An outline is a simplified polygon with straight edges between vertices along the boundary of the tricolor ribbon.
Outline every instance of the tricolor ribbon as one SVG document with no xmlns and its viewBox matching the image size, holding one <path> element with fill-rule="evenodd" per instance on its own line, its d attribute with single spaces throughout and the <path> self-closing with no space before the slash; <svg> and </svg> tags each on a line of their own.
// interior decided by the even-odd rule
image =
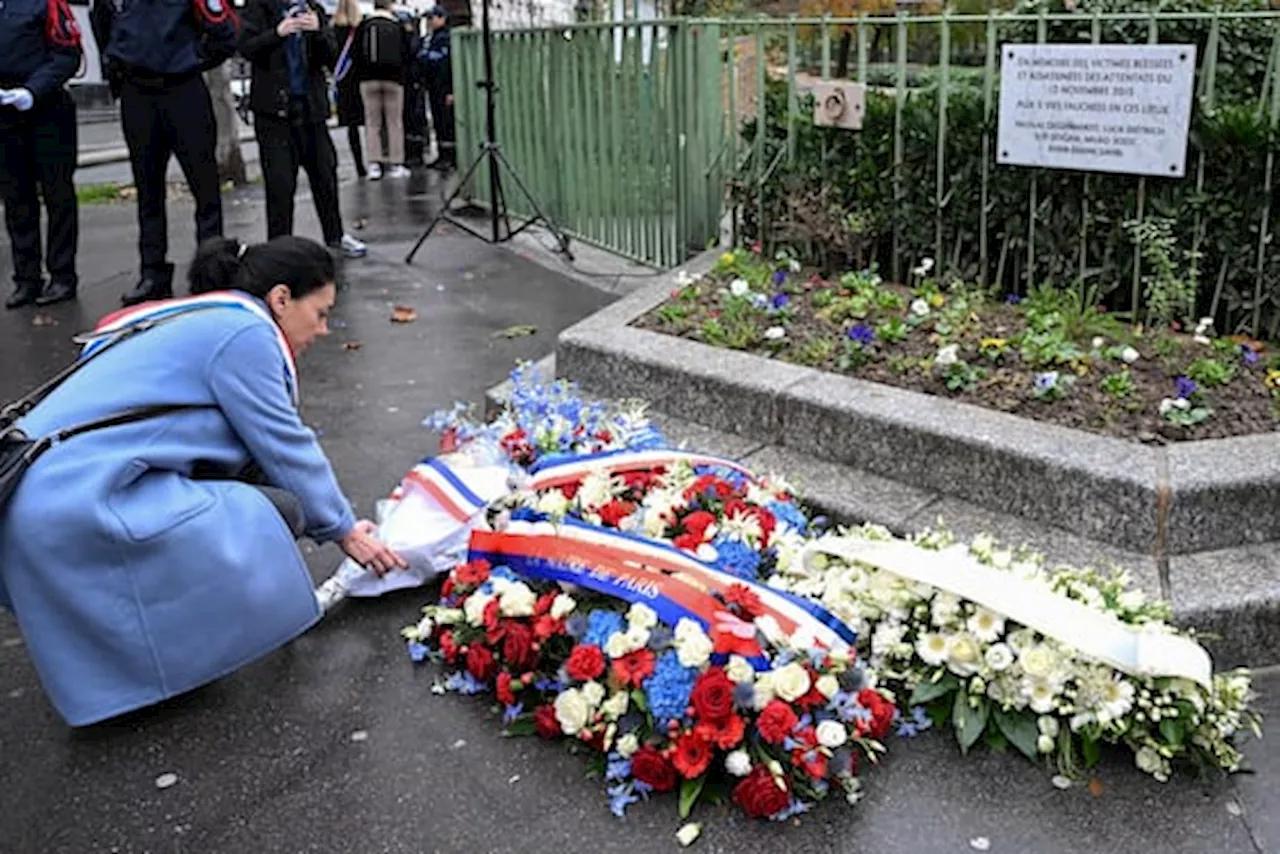
<svg viewBox="0 0 1280 854">
<path fill-rule="evenodd" d="M 473 518 L 487 507 L 488 502 L 483 498 L 464 481 L 464 471 L 456 471 L 447 464 L 436 458 L 426 458 L 406 475 L 401 489 L 419 487 L 433 498 L 442 510 L 459 522 L 465 522 Z"/>
<path fill-rule="evenodd" d="M 222 291 L 191 297 L 150 302 L 113 312 L 102 318 L 92 332 L 77 337 L 76 341 L 85 345 L 79 358 L 86 358 L 109 343 L 114 335 L 133 325 L 162 319 L 197 310 L 216 308 L 224 308 L 248 311 L 270 324 L 286 367 L 288 384 L 294 405 L 298 405 L 299 383 L 293 351 L 279 326 L 264 305 L 252 298 L 234 291 Z"/>
<path fill-rule="evenodd" d="M 536 490 L 556 488 L 579 482 L 592 473 L 603 472 L 610 474 L 666 468 L 682 463 L 694 466 L 721 468 L 732 470 L 754 481 L 757 477 L 750 470 L 733 460 L 706 454 L 661 449 L 644 451 L 631 451 L 623 450 L 556 458 L 540 462 L 533 467 L 529 487 Z"/>
</svg>

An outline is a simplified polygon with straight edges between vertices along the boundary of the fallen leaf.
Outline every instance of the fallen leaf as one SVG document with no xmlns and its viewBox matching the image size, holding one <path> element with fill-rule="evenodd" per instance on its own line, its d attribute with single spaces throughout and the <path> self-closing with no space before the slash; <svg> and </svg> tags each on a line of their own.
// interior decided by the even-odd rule
<svg viewBox="0 0 1280 854">
<path fill-rule="evenodd" d="M 362 742 L 367 741 L 369 737 L 369 733 L 364 730 L 358 730 L 351 733 L 350 738 L 351 742 Z"/>
<path fill-rule="evenodd" d="M 466 747 L 467 743 L 465 739 L 459 739 L 452 744 L 452 749 L 460 749 Z"/>
<path fill-rule="evenodd" d="M 178 781 L 178 776 L 173 773 L 166 773 L 158 776 L 155 780 L 155 786 L 159 789 L 166 789 L 175 785 Z"/>
<path fill-rule="evenodd" d="M 990 847 L 990 839 L 984 836 L 982 837 L 975 837 L 969 841 L 970 847 L 978 851 L 987 851 Z"/>
<path fill-rule="evenodd" d="M 391 321 L 395 323 L 411 323 L 416 321 L 417 317 L 417 313 L 415 309 L 409 306 L 399 305 L 395 305 L 392 310 Z"/>
<path fill-rule="evenodd" d="M 1057 788 L 1063 790 L 1071 788 L 1074 784 L 1072 780 L 1064 775 L 1055 775 L 1051 780 L 1052 784 Z"/>
<path fill-rule="evenodd" d="M 687 847 L 697 840 L 701 832 L 701 824 L 697 823 L 689 823 L 682 826 L 676 833 L 677 839 L 681 846 Z"/>
<path fill-rule="evenodd" d="M 32 325 L 36 327 L 56 326 L 58 322 L 48 315 L 44 314 L 36 314 L 32 321 Z"/>
<path fill-rule="evenodd" d="M 537 331 L 536 326 L 518 325 L 512 326 L 495 333 L 493 337 L 512 339 L 522 337 L 527 337 L 535 335 Z"/>
<path fill-rule="evenodd" d="M 1231 816 L 1240 817 L 1243 813 L 1243 809 L 1237 801 L 1231 800 L 1226 805 L 1226 809 Z"/>
<path fill-rule="evenodd" d="M 515 774 L 510 777 L 508 781 L 509 784 L 513 784 L 517 783 L 521 779 L 521 775 Z"/>
<path fill-rule="evenodd" d="M 1089 793 L 1096 798 L 1101 796 L 1103 793 L 1105 788 L 1103 783 L 1099 779 L 1095 778 L 1089 781 L 1088 786 Z"/>
<path fill-rule="evenodd" d="M 358 341 L 349 341 L 343 343 L 343 349 L 346 351 L 357 351 L 362 349 L 362 343 Z"/>
</svg>

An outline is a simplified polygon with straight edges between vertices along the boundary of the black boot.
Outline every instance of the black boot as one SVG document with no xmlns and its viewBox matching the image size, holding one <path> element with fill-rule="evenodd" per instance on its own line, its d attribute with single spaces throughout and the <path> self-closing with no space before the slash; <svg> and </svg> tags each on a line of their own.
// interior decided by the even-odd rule
<svg viewBox="0 0 1280 854">
<path fill-rule="evenodd" d="M 133 290 L 123 295 L 122 302 L 126 307 L 150 301 L 166 299 L 173 297 L 172 284 L 174 269 L 174 264 L 168 264 L 162 269 L 144 271 L 140 282 Z"/>
<path fill-rule="evenodd" d="M 75 300 L 77 296 L 77 287 L 74 282 L 60 281 L 54 281 L 48 285 L 36 300 L 36 305 L 43 307 L 63 302 Z"/>
<path fill-rule="evenodd" d="M 43 281 L 24 281 L 15 283 L 12 293 L 5 303 L 5 308 L 11 310 L 35 304 L 43 288 Z"/>
</svg>

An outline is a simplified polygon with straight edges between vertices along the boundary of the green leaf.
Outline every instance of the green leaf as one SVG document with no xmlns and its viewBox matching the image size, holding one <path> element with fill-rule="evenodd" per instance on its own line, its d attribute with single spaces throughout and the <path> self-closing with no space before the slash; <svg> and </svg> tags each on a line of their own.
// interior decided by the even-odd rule
<svg viewBox="0 0 1280 854">
<path fill-rule="evenodd" d="M 648 712 L 647 700 L 643 691 L 638 689 L 636 689 L 631 692 L 631 701 L 641 712 L 646 713 Z"/>
<path fill-rule="evenodd" d="M 504 730 L 504 734 L 509 737 L 516 737 L 529 736 L 533 735 L 536 731 L 535 723 L 532 717 L 521 717 L 511 722 Z"/>
<path fill-rule="evenodd" d="M 924 682 L 917 684 L 913 690 L 908 702 L 908 706 L 924 705 L 955 690 L 960 687 L 958 680 L 952 674 L 948 673 L 936 682 Z"/>
<path fill-rule="evenodd" d="M 682 782 L 679 798 L 679 815 L 681 819 L 686 819 L 690 814 L 702 791 L 706 781 L 706 774 L 693 780 L 686 780 Z"/>
<path fill-rule="evenodd" d="M 1039 734 L 1036 718 L 1030 714 L 1005 712 L 1002 708 L 995 708 L 993 712 L 994 720 L 997 727 L 1012 744 L 1027 757 L 1034 760 L 1038 755 L 1037 743 Z"/>
<path fill-rule="evenodd" d="M 975 744 L 985 728 L 988 717 L 989 706 L 986 700 L 982 700 L 976 708 L 969 706 L 969 696 L 967 692 L 962 691 L 957 694 L 953 707 L 953 725 L 963 754 L 967 754 L 970 748 Z"/>
<path fill-rule="evenodd" d="M 527 325 L 519 325 L 509 327 L 494 333 L 492 337 L 511 339 L 522 337 L 527 337 L 535 335 L 537 331 L 536 327 Z"/>
<path fill-rule="evenodd" d="M 1184 728 L 1179 719 L 1165 718 L 1161 720 L 1159 728 L 1160 733 L 1165 742 L 1176 747 L 1181 746 L 1184 738 Z"/>
<path fill-rule="evenodd" d="M 1100 761 L 1100 748 L 1098 742 L 1086 735 L 1082 735 L 1082 753 L 1085 764 L 1087 768 L 1092 768 Z"/>
</svg>

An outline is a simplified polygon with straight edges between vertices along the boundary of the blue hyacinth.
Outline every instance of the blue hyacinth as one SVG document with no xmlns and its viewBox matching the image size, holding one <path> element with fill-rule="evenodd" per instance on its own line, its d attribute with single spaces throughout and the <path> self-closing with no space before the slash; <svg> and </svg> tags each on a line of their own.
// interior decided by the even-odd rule
<svg viewBox="0 0 1280 854">
<path fill-rule="evenodd" d="M 685 715 L 691 691 L 698 675 L 698 670 L 681 665 L 674 650 L 668 650 L 658 659 L 654 674 L 643 683 L 651 715 L 664 727 L 669 721 L 681 719 Z"/>
<path fill-rule="evenodd" d="M 585 633 L 582 639 L 582 643 L 603 649 L 612 635 L 625 629 L 625 622 L 622 616 L 616 612 L 607 610 L 598 610 L 592 612 L 589 616 Z"/>
<path fill-rule="evenodd" d="M 789 527 L 797 533 L 804 533 L 808 529 L 809 521 L 803 512 L 792 502 L 780 501 L 772 501 L 765 506 L 774 516 L 777 521 Z"/>
<path fill-rule="evenodd" d="M 738 540 L 726 537 L 717 537 L 712 544 L 717 552 L 716 566 L 741 578 L 752 580 L 756 579 L 761 560 L 759 552 L 747 544 Z"/>
</svg>

